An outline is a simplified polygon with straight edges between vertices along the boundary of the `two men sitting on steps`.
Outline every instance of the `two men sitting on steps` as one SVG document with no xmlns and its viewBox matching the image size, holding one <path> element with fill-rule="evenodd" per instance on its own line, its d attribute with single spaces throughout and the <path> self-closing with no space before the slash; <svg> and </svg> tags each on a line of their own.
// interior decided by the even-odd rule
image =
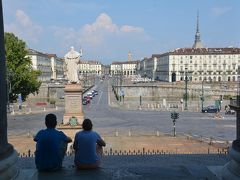
<svg viewBox="0 0 240 180">
<path fill-rule="evenodd" d="M 38 132 L 34 139 L 36 143 L 35 160 L 36 168 L 40 171 L 54 171 L 62 169 L 62 162 L 67 149 L 67 144 L 72 142 L 71 138 L 67 137 L 64 133 L 55 129 L 57 124 L 57 120 L 56 115 L 52 114 L 48 114 L 45 118 L 45 124 L 47 128 Z M 90 119 L 85 119 L 83 122 L 83 131 L 78 132 L 75 136 L 73 147 L 75 151 L 75 156 L 74 163 L 78 169 L 91 169 L 100 167 L 101 158 L 103 153 L 102 146 L 106 145 L 98 133 L 92 131 L 92 123 Z"/>
</svg>

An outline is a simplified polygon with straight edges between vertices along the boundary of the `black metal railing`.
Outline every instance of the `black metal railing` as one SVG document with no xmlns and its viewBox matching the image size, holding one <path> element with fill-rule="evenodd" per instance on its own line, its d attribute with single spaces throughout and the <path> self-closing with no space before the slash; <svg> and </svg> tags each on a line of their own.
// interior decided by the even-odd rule
<svg viewBox="0 0 240 180">
<path fill-rule="evenodd" d="M 204 153 L 204 151 L 198 152 L 184 152 L 184 153 L 178 150 L 180 149 L 176 148 L 173 150 L 168 150 L 152 149 L 148 149 L 144 148 L 140 149 L 123 150 L 113 149 L 111 148 L 107 150 L 104 150 L 104 155 L 107 156 L 111 156 L 132 155 L 142 156 L 149 155 L 167 155 L 172 154 L 176 155 L 185 154 L 227 154 L 228 152 L 228 148 L 217 148 L 219 149 L 212 148 L 208 147 Z M 30 157 L 35 157 L 34 151 L 31 151 L 30 149 L 25 153 L 19 153 L 18 156 L 21 157 L 27 157 L 32 158 Z M 66 156 L 70 156 L 74 155 L 74 151 L 67 151 L 66 154 Z"/>
</svg>

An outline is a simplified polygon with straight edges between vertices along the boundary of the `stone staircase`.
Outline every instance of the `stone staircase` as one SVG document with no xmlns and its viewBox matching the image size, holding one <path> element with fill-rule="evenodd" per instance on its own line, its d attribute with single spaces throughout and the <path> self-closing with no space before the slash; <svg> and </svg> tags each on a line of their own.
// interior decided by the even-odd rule
<svg viewBox="0 0 240 180">
<path fill-rule="evenodd" d="M 20 174 L 17 179 L 28 179 L 49 180 L 55 179 L 59 180 L 72 179 L 70 180 L 79 179 L 83 180 L 94 179 L 104 180 L 107 179 L 122 179 L 126 180 L 131 179 L 141 179 L 148 180 L 146 179 L 177 180 L 183 180 L 206 179 L 217 180 L 220 175 L 222 166 L 226 164 L 230 160 L 228 156 L 224 154 L 167 154 L 163 155 L 112 155 L 104 156 L 103 159 L 101 168 L 94 170 L 76 170 L 73 164 L 73 160 L 74 156 L 69 156 L 65 157 L 63 164 L 63 168 L 61 171 L 50 173 L 38 173 L 35 168 L 34 162 L 34 158 L 19 158 L 18 165 L 21 169 Z"/>
</svg>

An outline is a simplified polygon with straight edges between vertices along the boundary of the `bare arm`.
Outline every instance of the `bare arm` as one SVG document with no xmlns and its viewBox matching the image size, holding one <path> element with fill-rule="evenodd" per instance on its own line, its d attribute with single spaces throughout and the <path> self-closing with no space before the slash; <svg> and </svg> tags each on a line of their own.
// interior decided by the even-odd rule
<svg viewBox="0 0 240 180">
<path fill-rule="evenodd" d="M 106 144 L 104 140 L 100 139 L 98 141 L 97 139 L 97 144 L 100 146 L 106 146 Z"/>
<path fill-rule="evenodd" d="M 73 140 L 69 137 L 67 137 L 67 143 L 73 142 L 71 141 Z"/>
<path fill-rule="evenodd" d="M 75 136 L 73 144 L 73 149 L 76 150 L 77 150 L 77 143 L 76 136 Z"/>
</svg>

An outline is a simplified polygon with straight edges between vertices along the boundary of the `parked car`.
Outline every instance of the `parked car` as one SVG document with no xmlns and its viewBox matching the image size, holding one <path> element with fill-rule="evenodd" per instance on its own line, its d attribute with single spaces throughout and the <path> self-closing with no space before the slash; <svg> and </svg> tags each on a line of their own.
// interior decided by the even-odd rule
<svg viewBox="0 0 240 180">
<path fill-rule="evenodd" d="M 92 94 L 97 95 L 98 95 L 98 91 L 96 90 L 92 90 Z"/>
<path fill-rule="evenodd" d="M 91 93 L 93 97 L 95 97 L 95 93 L 92 91 Z"/>
<path fill-rule="evenodd" d="M 83 105 L 87 105 L 88 104 L 87 99 L 82 99 L 82 103 Z"/>
<path fill-rule="evenodd" d="M 202 109 L 202 113 L 217 113 L 219 110 L 216 106 L 212 105 L 210 106 L 205 107 Z"/>
<path fill-rule="evenodd" d="M 92 99 L 93 97 L 92 93 L 89 92 L 88 94 L 87 92 L 87 96 L 91 98 Z"/>
<path fill-rule="evenodd" d="M 88 104 L 89 102 L 90 104 L 91 98 L 88 96 L 84 96 L 83 100 L 84 98 Z"/>
</svg>

